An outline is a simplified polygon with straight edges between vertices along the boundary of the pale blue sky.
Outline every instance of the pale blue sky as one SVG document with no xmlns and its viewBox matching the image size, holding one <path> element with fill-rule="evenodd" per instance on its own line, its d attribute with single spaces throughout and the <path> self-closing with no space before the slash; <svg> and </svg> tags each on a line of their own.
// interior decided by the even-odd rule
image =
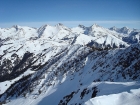
<svg viewBox="0 0 140 105">
<path fill-rule="evenodd" d="M 20 25 L 29 26 L 40 27 L 41 25 L 48 24 L 54 25 L 58 23 L 62 23 L 67 26 L 69 27 L 73 27 L 79 24 L 83 24 L 84 25 L 89 26 L 95 23 L 96 23 L 102 26 L 107 27 L 115 26 L 120 27 L 127 26 L 131 28 L 139 28 L 140 30 L 140 0 L 0 0 L 0 27 L 11 27 L 11 26 L 16 24 Z"/>
</svg>

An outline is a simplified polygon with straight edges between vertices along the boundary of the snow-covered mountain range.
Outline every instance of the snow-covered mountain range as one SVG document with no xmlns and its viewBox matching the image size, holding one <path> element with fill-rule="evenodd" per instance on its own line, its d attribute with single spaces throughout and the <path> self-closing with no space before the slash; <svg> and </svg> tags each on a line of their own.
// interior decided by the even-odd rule
<svg viewBox="0 0 140 105">
<path fill-rule="evenodd" d="M 140 101 L 140 34 L 140 30 L 134 29 L 130 29 L 126 27 L 120 28 L 113 27 L 108 29 L 95 24 L 89 27 L 86 27 L 82 25 L 73 28 L 69 28 L 60 23 L 54 26 L 46 25 L 39 28 L 35 28 L 16 25 L 10 28 L 0 28 L 0 104 L 13 105 L 127 105 L 139 105 Z"/>
<path fill-rule="evenodd" d="M 120 33 L 124 34 L 123 38 L 121 39 L 124 41 L 128 43 L 128 44 L 132 44 L 140 42 L 140 30 L 136 29 L 130 29 L 127 27 L 120 28 L 112 27 L 111 26 L 110 30 Z"/>
</svg>

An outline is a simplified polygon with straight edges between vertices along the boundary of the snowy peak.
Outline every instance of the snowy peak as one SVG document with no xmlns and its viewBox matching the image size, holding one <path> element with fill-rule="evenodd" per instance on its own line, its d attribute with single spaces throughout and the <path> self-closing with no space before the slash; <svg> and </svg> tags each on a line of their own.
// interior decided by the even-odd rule
<svg viewBox="0 0 140 105">
<path fill-rule="evenodd" d="M 38 29 L 38 33 L 46 29 L 49 25 L 47 24 L 42 26 Z"/>
<path fill-rule="evenodd" d="M 113 26 L 114 27 L 109 28 L 110 30 L 115 31 L 117 30 L 117 27 Z"/>
<path fill-rule="evenodd" d="M 62 24 L 60 23 L 59 23 L 56 25 L 54 26 L 60 30 L 66 27 Z"/>
<path fill-rule="evenodd" d="M 53 26 L 47 25 L 43 25 L 45 26 L 40 27 L 38 30 L 39 37 L 46 37 L 50 36 L 55 33 L 57 33 L 59 29 Z"/>
<path fill-rule="evenodd" d="M 59 23 L 56 25 L 54 26 L 60 30 L 65 30 L 70 31 L 70 29 L 62 24 L 63 23 Z"/>
<path fill-rule="evenodd" d="M 94 24 L 92 25 L 88 27 L 87 27 L 83 25 L 78 25 L 78 27 L 84 29 L 86 31 L 92 31 L 97 28 L 103 28 L 97 24 Z M 97 31 L 99 30 L 94 30 Z"/>
<path fill-rule="evenodd" d="M 41 36 L 48 25 L 44 25 L 40 27 L 37 31 L 38 35 L 39 33 L 38 37 L 42 37 Z"/>
<path fill-rule="evenodd" d="M 46 25 L 43 26 L 38 29 L 39 38 L 40 37 L 49 39 L 48 38 L 50 39 L 51 37 L 51 40 L 54 36 L 58 37 L 60 36 L 56 36 L 61 34 L 64 33 L 62 34 L 66 34 L 71 31 L 70 30 L 70 29 L 64 26 L 63 24 L 59 23 L 58 24 L 54 26 Z"/>
<path fill-rule="evenodd" d="M 86 27 L 83 25 L 79 24 L 78 27 L 85 29 Z"/>
<path fill-rule="evenodd" d="M 17 25 L 13 25 L 15 26 L 11 26 L 16 29 L 17 32 L 19 28 L 19 26 Z"/>
<path fill-rule="evenodd" d="M 127 27 L 123 27 L 119 29 L 120 34 L 121 33 L 128 34 L 132 31 Z"/>
<path fill-rule="evenodd" d="M 94 23 L 91 27 L 90 25 L 91 28 L 100 27 L 99 25 L 95 23 L 95 25 Z"/>
<path fill-rule="evenodd" d="M 61 23 L 59 23 L 55 26 L 58 27 L 63 27 L 65 26 Z"/>
<path fill-rule="evenodd" d="M 131 34 L 130 33 L 132 30 L 127 27 L 118 28 L 114 26 L 114 27 L 109 28 L 110 30 L 115 31 L 119 33 L 127 34 Z"/>
<path fill-rule="evenodd" d="M 31 37 L 36 37 L 37 35 L 37 30 L 36 29 L 31 27 L 22 26 L 15 25 L 15 26 L 10 27 L 12 28 L 4 28 L 0 29 L 0 32 L 3 37 L 4 40 L 4 38 L 8 38 L 8 37 L 12 39 L 18 40 L 25 39 L 29 39 Z"/>
<path fill-rule="evenodd" d="M 89 31 L 102 31 L 103 30 L 102 27 L 96 24 L 93 24 L 93 25 L 89 27 Z"/>
</svg>

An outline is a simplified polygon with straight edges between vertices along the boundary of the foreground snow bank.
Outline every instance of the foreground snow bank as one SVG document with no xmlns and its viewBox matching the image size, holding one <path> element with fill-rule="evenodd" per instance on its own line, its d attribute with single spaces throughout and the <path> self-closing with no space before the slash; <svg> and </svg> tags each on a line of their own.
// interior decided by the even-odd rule
<svg viewBox="0 0 140 105">
<path fill-rule="evenodd" d="M 85 101 L 85 105 L 139 105 L 140 103 L 140 88 L 138 89 L 133 89 L 129 91 L 131 92 L 124 92 L 116 94 L 106 95 L 101 96 L 97 97 L 91 99 L 86 102 Z"/>
<path fill-rule="evenodd" d="M 60 100 L 64 102 L 65 104 L 66 105 L 76 105 L 74 104 L 80 105 L 78 104 L 85 105 L 139 105 L 140 101 L 140 82 L 93 82 L 92 84 L 88 83 L 79 88 L 79 90 L 80 91 L 75 92 L 67 104 L 65 103 L 66 101 L 64 97 L 64 96 L 68 96 L 68 94 L 75 90 L 77 90 L 78 88 L 75 87 L 71 88 L 67 88 L 71 86 L 71 85 L 74 86 L 74 82 L 77 82 L 75 81 L 70 81 L 66 80 L 65 82 L 60 85 L 58 83 L 57 86 L 48 88 L 48 89 L 45 93 L 39 94 L 41 95 L 33 94 L 33 93 L 28 96 L 28 98 L 22 97 L 14 98 L 8 103 L 5 105 L 58 105 Z M 96 87 L 97 91 L 97 92 L 94 98 L 91 98 L 91 97 L 93 93 L 94 92 L 93 87 Z M 81 99 L 81 95 L 83 92 L 83 90 L 85 90 L 85 94 L 84 94 Z M 61 105 L 63 103 L 59 104 Z M 34 96 L 36 97 L 33 97 Z"/>
</svg>

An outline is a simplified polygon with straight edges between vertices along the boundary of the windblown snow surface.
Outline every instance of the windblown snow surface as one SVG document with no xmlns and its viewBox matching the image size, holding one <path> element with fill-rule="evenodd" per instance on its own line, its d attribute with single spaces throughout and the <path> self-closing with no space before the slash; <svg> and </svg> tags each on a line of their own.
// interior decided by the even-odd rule
<svg viewBox="0 0 140 105">
<path fill-rule="evenodd" d="M 37 28 L 18 26 L 14 26 L 10 28 L 0 28 L 0 96 L 0 104 L 5 105 L 140 105 L 140 48 L 139 39 L 140 34 L 139 30 L 126 28 L 125 27 L 118 29 L 120 28 L 113 27 L 109 29 L 104 28 L 96 24 L 89 27 L 87 27 L 80 25 L 74 28 L 69 28 L 59 23 L 55 26 L 45 25 L 37 29 Z"/>
</svg>

